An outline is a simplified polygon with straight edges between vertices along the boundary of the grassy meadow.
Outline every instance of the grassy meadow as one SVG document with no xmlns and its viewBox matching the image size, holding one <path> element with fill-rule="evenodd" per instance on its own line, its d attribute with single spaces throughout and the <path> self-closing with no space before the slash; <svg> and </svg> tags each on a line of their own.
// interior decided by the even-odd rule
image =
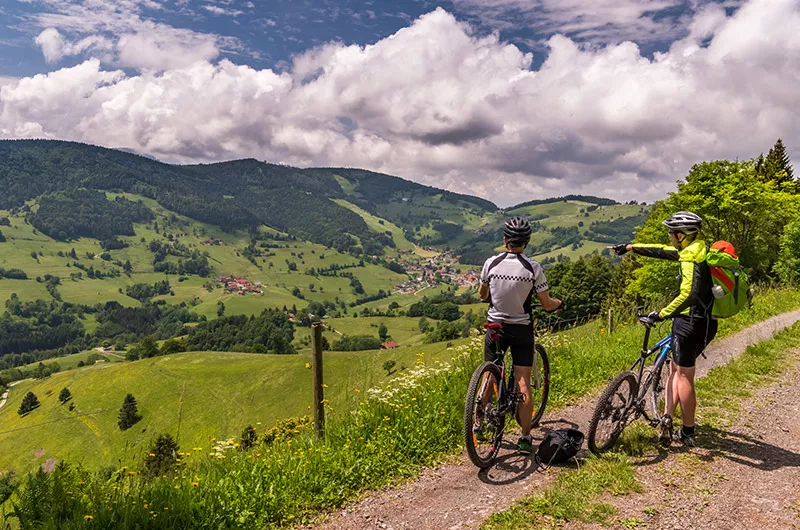
<svg viewBox="0 0 800 530">
<path fill-rule="evenodd" d="M 0 411 L 0 446 L 8 449 L 0 452 L 0 469 L 30 470 L 52 458 L 80 463 L 92 469 L 122 461 L 133 464 L 155 435 L 166 432 L 176 435 L 184 448 L 208 444 L 210 438 L 238 437 L 245 426 L 252 425 L 262 432 L 279 419 L 307 414 L 312 402 L 312 375 L 306 364 L 312 360 L 309 352 L 292 355 L 267 355 L 218 352 L 191 352 L 130 362 L 103 363 L 67 371 L 92 352 L 86 352 L 45 362 L 58 362 L 63 371 L 43 380 L 24 380 L 11 389 L 8 402 Z M 413 367 L 421 352 L 426 359 L 443 360 L 449 359 L 446 343 L 376 351 L 352 352 L 325 352 L 324 362 L 326 395 L 335 409 L 352 405 L 362 390 L 385 383 L 387 375 L 382 366 L 387 359 L 396 361 L 395 375 L 402 365 Z M 117 428 L 117 413 L 127 392 L 136 396 L 143 419 L 128 431 L 122 432 Z M 35 392 L 42 406 L 23 418 L 16 414 L 22 399 L 28 391 Z M 57 396 L 63 387 L 70 388 L 75 408 L 72 412 L 58 402 Z"/>
</svg>

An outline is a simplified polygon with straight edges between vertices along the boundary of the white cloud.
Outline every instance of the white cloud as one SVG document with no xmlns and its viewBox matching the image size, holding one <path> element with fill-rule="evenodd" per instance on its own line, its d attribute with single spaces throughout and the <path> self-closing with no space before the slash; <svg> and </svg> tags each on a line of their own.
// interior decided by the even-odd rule
<svg viewBox="0 0 800 530">
<path fill-rule="evenodd" d="M 497 29 L 531 29 L 546 36 L 562 33 L 577 39 L 597 43 L 617 43 L 627 40 L 638 42 L 667 42 L 684 36 L 691 21 L 693 12 L 707 5 L 721 7 L 717 0 L 453 0 L 457 10 L 466 14 L 477 16 L 482 22 Z M 724 5 L 737 6 L 742 0 L 727 0 Z"/>
<path fill-rule="evenodd" d="M 184 29 L 153 21 L 143 16 L 143 9 L 163 10 L 165 5 L 155 0 L 119 0 L 115 2 L 96 0 L 39 0 L 48 10 L 31 16 L 31 24 L 45 29 L 35 38 L 36 44 L 41 48 L 46 61 L 50 64 L 58 63 L 63 57 L 84 54 L 99 58 L 105 64 L 115 67 L 129 67 L 139 69 L 163 69 L 183 67 L 199 60 L 213 60 L 219 55 L 221 47 L 235 52 L 244 48 L 238 39 Z M 242 12 L 208 5 L 210 10 L 219 9 L 222 13 L 236 16 Z"/>
<path fill-rule="evenodd" d="M 0 87 L 0 135 L 7 137 L 43 136 L 134 148 L 172 162 L 208 161 L 250 156 L 288 164 L 361 167 L 395 174 L 452 190 L 479 194 L 503 205 L 538 197 L 570 193 L 590 193 L 624 199 L 650 200 L 663 197 L 696 161 L 718 158 L 745 158 L 766 150 L 781 135 L 795 158 L 799 158 L 800 118 L 800 7 L 795 0 L 752 0 L 730 17 L 713 5 L 699 11 L 689 23 L 687 36 L 653 59 L 644 58 L 634 43 L 585 47 L 562 35 L 550 38 L 548 60 L 537 70 L 531 70 L 531 57 L 495 36 L 477 37 L 470 28 L 439 8 L 389 37 L 366 47 L 328 44 L 297 57 L 287 73 L 255 69 L 225 60 L 213 65 L 211 48 L 179 65 L 163 65 L 135 76 L 103 69 L 97 60 Z"/>
<path fill-rule="evenodd" d="M 106 39 L 101 36 L 95 35 L 89 36 L 74 42 L 67 40 L 61 35 L 57 29 L 50 27 L 41 32 L 35 39 L 35 43 L 41 48 L 47 64 L 58 63 L 63 57 L 77 55 L 91 49 L 94 51 L 104 53 L 111 49 L 111 43 Z"/>
<path fill-rule="evenodd" d="M 203 8 L 209 12 L 216 15 L 222 15 L 231 16 L 235 17 L 243 14 L 244 12 L 240 10 L 228 9 L 213 5 L 204 5 Z"/>
</svg>

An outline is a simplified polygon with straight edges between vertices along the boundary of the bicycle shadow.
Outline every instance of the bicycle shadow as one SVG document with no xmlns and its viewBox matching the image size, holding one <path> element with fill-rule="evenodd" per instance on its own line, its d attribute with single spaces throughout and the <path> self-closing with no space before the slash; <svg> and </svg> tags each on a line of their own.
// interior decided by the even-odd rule
<svg viewBox="0 0 800 530">
<path fill-rule="evenodd" d="M 704 427 L 697 447 L 708 449 L 708 453 L 698 455 L 702 460 L 712 462 L 717 458 L 725 458 L 735 463 L 764 471 L 771 471 L 787 467 L 800 467 L 800 454 L 779 447 L 742 433 L 728 431 L 712 427 Z"/>
<path fill-rule="evenodd" d="M 515 443 L 505 440 L 501 443 L 501 453 L 494 465 L 489 468 L 479 471 L 478 477 L 483 483 L 496 486 L 508 485 L 525 479 L 537 471 L 542 471 L 535 457 L 535 451 L 539 444 L 544 438 L 548 431 L 563 428 L 579 428 L 576 423 L 562 419 L 541 421 L 539 428 L 531 431 L 532 441 L 534 452 L 530 454 L 519 453 Z M 569 467 L 575 467 L 568 463 L 553 466 L 554 468 Z M 587 455 L 583 449 L 577 458 L 582 459 Z"/>
</svg>

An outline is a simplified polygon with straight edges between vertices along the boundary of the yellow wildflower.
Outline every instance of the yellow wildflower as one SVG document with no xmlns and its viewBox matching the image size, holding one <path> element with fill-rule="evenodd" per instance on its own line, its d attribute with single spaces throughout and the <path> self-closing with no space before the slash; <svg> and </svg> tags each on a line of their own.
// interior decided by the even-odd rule
<svg viewBox="0 0 800 530">
<path fill-rule="evenodd" d="M 85 515 L 84 518 L 86 520 L 93 520 L 93 516 L 91 515 Z"/>
</svg>

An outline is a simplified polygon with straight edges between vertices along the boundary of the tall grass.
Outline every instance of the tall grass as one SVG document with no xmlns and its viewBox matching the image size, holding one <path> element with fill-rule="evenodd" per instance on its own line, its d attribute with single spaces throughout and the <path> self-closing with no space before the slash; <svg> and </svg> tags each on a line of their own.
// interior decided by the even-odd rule
<svg viewBox="0 0 800 530">
<path fill-rule="evenodd" d="M 418 473 L 422 466 L 433 464 L 460 449 L 464 392 L 473 369 L 482 359 L 482 342 L 478 339 L 454 349 L 451 363 L 426 363 L 424 354 L 418 354 L 416 365 L 381 388 L 353 393 L 354 404 L 341 410 L 330 410 L 325 440 L 317 441 L 311 432 L 297 429 L 269 444 L 241 452 L 233 441 L 210 440 L 206 447 L 183 448 L 182 464 L 174 474 L 147 481 L 131 467 L 100 473 L 89 473 L 63 464 L 51 473 L 30 474 L 12 498 L 13 514 L 22 528 L 83 528 L 88 524 L 117 528 L 279 528 L 307 521 L 323 511 L 335 508 L 366 490 L 378 488 Z M 599 322 L 539 339 L 551 354 L 551 410 L 585 396 L 635 360 L 644 330 L 632 321 L 622 321 L 610 336 Z M 763 293 L 754 309 L 737 316 L 747 323 L 800 306 L 800 292 L 775 290 Z M 721 334 L 731 333 L 739 327 L 733 321 L 722 326 Z M 658 332 L 669 333 L 668 322 Z"/>
</svg>

